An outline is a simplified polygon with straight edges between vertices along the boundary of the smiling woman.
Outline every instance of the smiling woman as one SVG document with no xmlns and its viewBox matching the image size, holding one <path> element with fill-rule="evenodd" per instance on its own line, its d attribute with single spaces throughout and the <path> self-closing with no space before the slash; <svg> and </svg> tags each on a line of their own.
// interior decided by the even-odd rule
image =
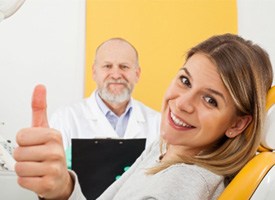
<svg viewBox="0 0 275 200">
<path fill-rule="evenodd" d="M 273 78 L 272 67 L 268 56 L 266 52 L 258 46 L 235 35 L 227 34 L 219 36 L 215 36 L 198 45 L 190 50 L 187 55 L 187 60 L 184 66 L 173 81 L 165 96 L 164 103 L 161 126 L 163 141 L 168 144 L 167 151 L 163 159 L 164 165 L 153 169 L 154 173 L 174 163 L 182 162 L 193 163 L 208 169 L 214 173 L 222 175 L 231 179 L 254 155 L 259 145 L 265 114 L 265 97 L 268 90 L 271 86 Z"/>
<path fill-rule="evenodd" d="M 225 132 L 227 131 L 235 135 L 240 134 L 250 121 L 251 117 L 247 116 L 237 124 L 239 118 L 238 118 L 234 108 L 234 103 L 232 98 L 224 85 L 215 65 L 209 59 L 206 55 L 198 53 L 189 58 L 183 69 L 181 69 L 167 92 L 165 99 L 162 124 L 162 135 L 164 140 L 171 145 L 177 145 L 181 146 L 179 155 L 197 155 L 212 145 L 218 140 L 223 137 Z M 239 126 L 234 129 L 226 130 L 231 124 Z"/>
<path fill-rule="evenodd" d="M 259 144 L 265 117 L 265 99 L 267 92 L 271 86 L 273 77 L 272 67 L 267 53 L 260 47 L 236 35 L 230 34 L 225 34 L 212 37 L 192 48 L 187 54 L 186 61 L 170 85 L 164 97 L 162 112 L 161 138 L 147 148 L 131 167 L 97 199 L 102 200 L 111 200 L 127 199 L 138 200 L 142 199 L 175 200 L 182 199 L 186 200 L 217 199 L 224 189 L 226 185 L 255 154 Z M 72 172 L 67 172 L 60 133 L 55 130 L 46 127 L 41 129 L 31 128 L 24 129 L 18 133 L 17 140 L 19 147 L 14 151 L 14 156 L 17 161 L 16 170 L 19 177 L 18 181 L 20 185 L 42 195 L 47 199 L 85 199 L 81 191 L 76 175 Z M 41 106 L 41 117 L 45 120 L 45 109 Z"/>
</svg>

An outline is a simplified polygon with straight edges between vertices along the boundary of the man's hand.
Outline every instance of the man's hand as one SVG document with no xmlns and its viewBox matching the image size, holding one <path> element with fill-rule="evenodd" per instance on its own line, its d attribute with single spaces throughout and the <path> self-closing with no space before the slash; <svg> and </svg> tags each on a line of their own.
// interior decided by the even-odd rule
<svg viewBox="0 0 275 200">
<path fill-rule="evenodd" d="M 43 85 L 39 85 L 34 89 L 32 101 L 32 127 L 20 130 L 17 134 L 17 142 L 19 146 L 14 151 L 14 157 L 17 162 L 15 166 L 15 170 L 18 176 L 18 184 L 25 188 L 33 191 L 46 199 L 68 199 L 73 189 L 73 182 L 66 167 L 65 153 L 64 153 L 61 134 L 56 130 L 49 128 L 46 109 L 47 108 L 46 99 L 46 90 Z"/>
</svg>

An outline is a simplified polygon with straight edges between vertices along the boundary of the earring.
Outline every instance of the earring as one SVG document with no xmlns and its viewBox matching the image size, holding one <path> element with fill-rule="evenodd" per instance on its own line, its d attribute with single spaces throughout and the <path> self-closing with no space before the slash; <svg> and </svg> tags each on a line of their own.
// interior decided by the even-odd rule
<svg viewBox="0 0 275 200">
<path fill-rule="evenodd" d="M 229 135 L 232 136 L 232 132 L 230 132 Z"/>
</svg>

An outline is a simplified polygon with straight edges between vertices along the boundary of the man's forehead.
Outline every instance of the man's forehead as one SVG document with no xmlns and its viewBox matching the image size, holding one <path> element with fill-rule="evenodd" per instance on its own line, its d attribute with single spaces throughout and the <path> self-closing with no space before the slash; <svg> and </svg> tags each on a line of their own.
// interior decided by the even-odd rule
<svg viewBox="0 0 275 200">
<path fill-rule="evenodd" d="M 134 49 L 126 42 L 119 40 L 109 40 L 104 43 L 97 49 L 97 53 L 99 53 L 103 51 L 117 51 L 123 48 L 123 49 L 131 51 L 135 52 L 134 51 Z"/>
<path fill-rule="evenodd" d="M 98 62 L 115 62 L 113 61 L 120 62 L 125 62 L 129 63 L 133 62 L 137 62 L 137 58 L 134 50 L 126 43 L 121 45 L 119 44 L 111 44 L 110 42 L 110 45 L 107 44 L 101 47 L 98 51 L 95 57 L 95 60 Z"/>
</svg>

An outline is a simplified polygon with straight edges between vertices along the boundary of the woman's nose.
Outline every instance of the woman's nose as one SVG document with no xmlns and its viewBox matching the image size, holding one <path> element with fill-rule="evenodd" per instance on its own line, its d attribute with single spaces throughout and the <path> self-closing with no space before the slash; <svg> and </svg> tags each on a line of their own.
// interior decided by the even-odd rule
<svg viewBox="0 0 275 200">
<path fill-rule="evenodd" d="M 192 113 L 194 110 L 195 98 L 194 98 L 192 93 L 190 92 L 186 92 L 186 93 L 179 95 L 176 100 L 176 107 L 180 110 L 185 112 Z"/>
</svg>

